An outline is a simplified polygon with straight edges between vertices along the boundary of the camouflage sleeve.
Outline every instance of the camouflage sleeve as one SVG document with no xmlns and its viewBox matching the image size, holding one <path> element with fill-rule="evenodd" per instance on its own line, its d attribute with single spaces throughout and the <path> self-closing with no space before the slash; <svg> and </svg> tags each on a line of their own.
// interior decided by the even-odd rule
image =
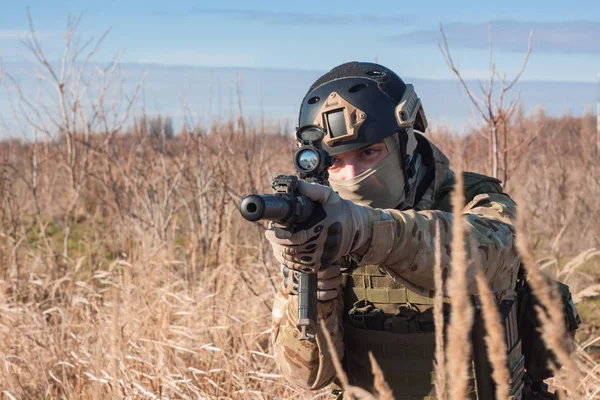
<svg viewBox="0 0 600 400">
<path fill-rule="evenodd" d="M 315 339 L 299 340 L 300 333 L 296 326 L 298 302 L 298 296 L 286 293 L 282 287 L 278 292 L 275 298 L 272 316 L 272 341 L 276 361 L 284 377 L 290 382 L 305 389 L 316 390 L 320 389 L 331 383 L 336 375 L 331 356 L 325 338 L 319 333 Z M 341 360 L 344 351 L 342 319 L 343 315 L 343 298 L 340 293 L 334 301 L 318 304 L 318 320 L 324 322 L 335 346 L 335 350 Z"/>
<path fill-rule="evenodd" d="M 391 276 L 412 290 L 426 296 L 433 296 L 434 281 L 433 272 L 435 253 L 435 233 L 436 225 L 439 220 L 441 235 L 443 275 L 447 276 L 450 266 L 450 259 L 453 217 L 451 213 L 435 210 L 416 211 L 412 210 L 405 211 L 368 209 L 373 223 L 371 241 L 363 252 L 361 264 L 382 264 Z M 478 194 L 464 209 L 463 213 L 465 220 L 471 231 L 470 237 L 478 251 L 480 264 L 483 268 L 494 292 L 502 299 L 510 299 L 514 297 L 514 287 L 518 271 L 519 262 L 514 239 L 514 223 L 516 215 L 516 205 L 506 194 Z M 467 278 L 469 294 L 477 293 L 474 271 L 472 269 Z"/>
<path fill-rule="evenodd" d="M 426 296 L 433 296 L 433 271 L 435 252 L 435 227 L 439 220 L 441 235 L 443 272 L 446 276 L 449 272 L 453 217 L 450 213 L 437 210 L 414 211 L 381 210 L 365 207 L 372 222 L 370 242 L 357 253 L 362 257 L 361 264 L 382 264 L 389 274 L 412 290 Z M 482 194 L 477 196 L 465 207 L 463 215 L 471 231 L 470 236 L 478 250 L 481 264 L 494 292 L 504 299 L 514 298 L 514 287 L 519 263 L 514 241 L 514 225 L 516 205 L 506 194 Z M 314 340 L 299 340 L 300 333 L 296 326 L 298 298 L 280 289 L 274 300 L 272 339 L 276 361 L 284 377 L 290 382 L 304 388 L 314 390 L 322 388 L 332 382 L 335 377 L 335 370 L 324 337 L 318 335 Z M 341 356 L 344 350 L 343 335 L 343 299 L 340 294 L 336 300 L 318 305 L 319 320 L 324 320 L 334 342 L 336 353 Z M 474 273 L 467 278 L 469 293 L 477 293 Z"/>
</svg>

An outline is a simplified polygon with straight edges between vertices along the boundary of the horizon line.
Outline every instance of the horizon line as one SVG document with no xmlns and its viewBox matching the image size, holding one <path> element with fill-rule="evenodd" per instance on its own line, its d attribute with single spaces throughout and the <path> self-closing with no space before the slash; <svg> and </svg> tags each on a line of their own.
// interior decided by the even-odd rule
<svg viewBox="0 0 600 400">
<path fill-rule="evenodd" d="M 126 61 L 124 62 L 119 62 L 118 65 L 125 66 L 129 66 L 150 67 L 155 66 L 160 68 L 201 69 L 238 70 L 271 71 L 291 72 L 314 73 L 325 74 L 328 70 L 310 69 L 304 69 L 299 67 L 293 68 L 289 67 L 263 66 L 222 66 L 189 64 L 172 64 L 152 62 Z M 555 80 L 531 78 L 524 79 L 522 78 L 517 82 L 548 83 L 585 84 L 598 84 L 600 73 L 591 77 L 589 81 L 567 80 Z M 403 81 L 420 80 L 444 82 L 459 82 L 456 78 L 419 77 L 414 76 L 401 77 Z M 0 65 L 17 64 L 36 64 L 32 61 L 2 60 Z M 468 82 L 476 82 L 488 79 L 486 78 L 465 78 L 464 80 Z M 95 63 L 89 63 L 93 65 L 110 64 L 110 61 L 100 61 Z M 50 63 L 60 63 L 60 60 L 51 60 Z"/>
</svg>

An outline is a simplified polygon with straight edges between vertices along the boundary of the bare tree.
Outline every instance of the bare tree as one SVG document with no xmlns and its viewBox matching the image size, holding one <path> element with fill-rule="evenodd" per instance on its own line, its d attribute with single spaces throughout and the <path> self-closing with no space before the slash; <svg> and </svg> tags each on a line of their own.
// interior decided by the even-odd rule
<svg viewBox="0 0 600 400">
<path fill-rule="evenodd" d="M 32 174 L 28 182 L 34 199 L 41 236 L 45 235 L 38 198 L 38 183 L 40 171 L 39 139 L 50 140 L 61 145 L 59 168 L 65 172 L 67 187 L 56 188 L 62 192 L 56 198 L 57 205 L 63 210 L 62 227 L 64 232 L 62 256 L 68 260 L 68 245 L 71 229 L 84 189 L 90 177 L 90 165 L 95 153 L 104 151 L 107 144 L 124 125 L 128 121 L 144 77 L 129 96 L 125 97 L 122 92 L 122 82 L 117 82 L 119 54 L 104 68 L 92 62 L 109 30 L 98 39 L 92 39 L 82 42 L 78 30 L 82 15 L 68 18 L 63 53 L 59 61 L 54 62 L 46 55 L 38 37 L 28 8 L 29 36 L 22 42 L 34 58 L 35 71 L 34 75 L 43 86 L 54 89 L 55 96 L 50 99 L 40 97 L 32 98 L 30 94 L 24 92 L 17 79 L 7 74 L 12 86 L 12 91 L 17 100 L 15 105 L 11 98 L 15 119 L 24 121 L 23 134 L 27 127 L 33 138 L 32 163 Z"/>
<path fill-rule="evenodd" d="M 523 136 L 516 144 L 511 143 L 511 123 L 520 102 L 520 95 L 519 90 L 511 101 L 506 102 L 508 95 L 522 75 L 527 64 L 532 49 L 533 29 L 529 32 L 528 47 L 521 68 L 512 80 L 507 79 L 506 74 L 502 74 L 498 71 L 493 58 L 492 27 L 490 23 L 488 30 L 489 36 L 489 76 L 487 82 L 478 81 L 481 94 L 477 95 L 468 85 L 462 76 L 451 55 L 447 39 L 441 24 L 440 31 L 442 38 L 442 43 L 438 42 L 438 46 L 449 68 L 454 74 L 461 84 L 470 101 L 474 106 L 485 125 L 487 132 L 481 134 L 488 140 L 488 164 L 489 172 L 493 177 L 498 178 L 500 160 L 503 164 L 503 179 L 505 184 L 509 176 L 509 167 L 508 154 L 514 152 L 522 156 L 525 149 L 532 143 L 536 135 L 531 137 Z"/>
</svg>

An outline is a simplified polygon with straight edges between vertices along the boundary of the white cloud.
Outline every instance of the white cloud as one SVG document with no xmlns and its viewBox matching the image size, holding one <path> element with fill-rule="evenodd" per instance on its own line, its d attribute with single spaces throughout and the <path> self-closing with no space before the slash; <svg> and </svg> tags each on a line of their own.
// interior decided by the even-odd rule
<svg viewBox="0 0 600 400">
<path fill-rule="evenodd" d="M 30 37 L 31 33 L 29 30 L 4 30 L 0 29 L 0 41 L 18 41 Z M 65 31 L 55 30 L 37 30 L 36 28 L 35 32 L 37 39 L 41 42 L 46 42 L 53 41 L 62 40 L 65 34 Z M 79 34 L 86 34 L 80 31 Z"/>
<path fill-rule="evenodd" d="M 388 13 L 382 13 L 374 14 L 362 12 L 352 12 L 331 14 L 318 12 L 304 13 L 290 12 L 271 10 L 243 9 L 205 8 L 191 8 L 190 12 L 195 14 L 219 17 L 228 17 L 242 20 L 260 22 L 271 24 L 296 25 L 311 25 L 324 26 L 328 25 L 351 26 L 357 24 L 373 26 L 405 24 L 409 23 L 414 19 L 406 14 Z"/>
<path fill-rule="evenodd" d="M 471 80 L 475 80 L 488 79 L 489 77 L 489 71 L 488 69 L 468 68 L 460 68 L 459 70 L 462 78 L 464 79 Z"/>
<path fill-rule="evenodd" d="M 22 39 L 28 36 L 29 35 L 29 31 L 25 30 L 0 30 L 0 40 L 17 40 Z"/>
<path fill-rule="evenodd" d="M 135 59 L 137 63 L 154 63 L 168 65 L 190 65 L 203 66 L 226 67 L 238 67 L 240 66 L 251 67 L 256 65 L 256 59 L 252 54 L 244 53 L 207 52 L 203 51 L 182 49 L 162 49 L 160 50 L 152 50 L 152 55 L 144 55 L 128 54 L 128 59 Z"/>
<path fill-rule="evenodd" d="M 530 30 L 534 30 L 533 45 L 533 51 L 537 53 L 596 54 L 600 53 L 600 22 L 594 21 L 564 21 L 539 23 L 541 22 L 525 22 L 505 20 L 501 21 L 491 21 L 494 50 L 513 52 L 524 52 L 527 47 L 527 43 Z M 443 26 L 446 35 L 451 46 L 457 46 L 476 49 L 487 49 L 489 45 L 488 38 L 488 23 L 452 23 Z M 388 40 L 404 45 L 410 44 L 423 45 L 435 45 L 442 38 L 438 28 L 410 32 L 389 37 Z"/>
</svg>

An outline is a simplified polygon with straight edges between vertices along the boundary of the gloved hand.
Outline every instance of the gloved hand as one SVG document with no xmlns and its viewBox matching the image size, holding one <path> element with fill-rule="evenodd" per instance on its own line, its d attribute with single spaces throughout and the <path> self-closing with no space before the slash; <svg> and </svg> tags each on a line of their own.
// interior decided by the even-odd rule
<svg viewBox="0 0 600 400">
<path fill-rule="evenodd" d="M 317 274 L 317 300 L 321 302 L 326 302 L 335 299 L 341 287 L 342 278 L 341 273 L 341 265 L 336 263 L 324 269 L 321 269 Z M 297 295 L 298 293 L 298 280 L 296 272 L 283 265 L 282 267 L 282 271 L 284 278 L 283 283 L 286 293 Z"/>
<path fill-rule="evenodd" d="M 370 229 L 369 216 L 364 208 L 340 197 L 337 193 L 327 186 L 300 181 L 298 189 L 299 194 L 307 197 L 321 205 L 317 207 L 308 221 L 289 228 L 283 228 L 272 225 L 266 232 L 266 237 L 270 241 L 275 258 L 290 269 L 299 271 L 316 273 L 356 250 L 366 243 L 370 236 Z"/>
</svg>

